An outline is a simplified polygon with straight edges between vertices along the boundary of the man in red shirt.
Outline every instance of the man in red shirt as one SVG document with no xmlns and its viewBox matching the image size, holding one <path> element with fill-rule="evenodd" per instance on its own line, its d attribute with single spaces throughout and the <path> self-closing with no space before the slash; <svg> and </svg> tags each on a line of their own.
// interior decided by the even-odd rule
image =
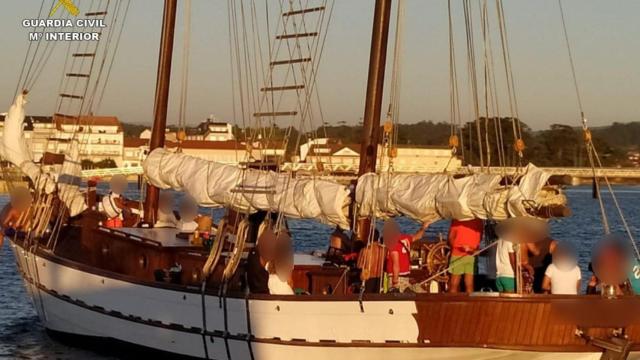
<svg viewBox="0 0 640 360">
<path fill-rule="evenodd" d="M 391 283 L 389 284 L 391 289 L 396 289 L 401 292 L 410 286 L 408 275 L 410 274 L 410 249 L 412 241 L 420 240 L 423 236 L 430 223 L 425 222 L 415 234 L 403 234 L 395 220 L 391 219 L 386 221 L 383 227 L 383 241 L 388 250 L 385 271 L 391 275 Z"/>
<path fill-rule="evenodd" d="M 483 232 L 483 221 L 479 219 L 473 219 L 464 221 L 452 220 L 449 235 L 449 241 L 451 249 L 451 256 L 449 265 L 451 275 L 449 287 L 449 292 L 456 293 L 460 291 L 460 282 L 463 275 L 464 277 L 465 288 L 467 293 L 473 292 L 474 288 L 475 258 L 473 254 L 479 247 Z"/>
</svg>

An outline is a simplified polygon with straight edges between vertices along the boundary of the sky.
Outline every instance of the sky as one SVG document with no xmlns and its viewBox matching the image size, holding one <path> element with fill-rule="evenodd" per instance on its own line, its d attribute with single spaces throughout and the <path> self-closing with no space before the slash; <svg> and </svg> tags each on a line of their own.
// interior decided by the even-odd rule
<svg viewBox="0 0 640 360">
<path fill-rule="evenodd" d="M 640 0 L 563 0 L 579 86 L 586 115 L 592 126 L 640 120 Z M 557 0 L 505 0 L 504 4 L 520 118 L 534 129 L 543 129 L 554 123 L 579 125 L 578 107 L 562 30 Z M 404 0 L 406 8 L 404 47 L 401 58 L 402 80 L 400 88 L 401 124 L 425 120 L 448 122 L 450 118 L 448 20 L 446 0 Z M 318 90 L 326 123 L 356 124 L 363 115 L 374 0 L 335 0 L 335 8 L 327 36 L 326 48 L 318 71 Z M 133 0 L 131 4 L 125 29 L 100 111 L 100 115 L 117 115 L 123 122 L 151 124 L 163 1 L 156 0 Z M 228 27 L 227 0 L 193 0 L 190 76 L 188 82 L 187 123 L 196 124 L 213 113 L 218 120 L 234 122 Z M 9 107 L 28 45 L 28 30 L 22 27 L 21 20 L 36 18 L 41 0 L 4 1 L 0 15 L 0 105 Z M 65 52 L 63 45 L 57 45 L 56 52 L 48 63 L 44 74 L 31 90 L 27 113 L 34 115 L 53 114 Z M 183 14 L 179 12 L 174 55 L 169 124 L 176 122 L 180 94 Z M 461 1 L 453 0 L 453 16 L 458 72 L 463 74 L 467 71 Z M 460 89 L 467 99 L 463 101 L 463 118 L 468 121 L 472 116 L 468 100 L 469 87 L 465 76 L 461 74 Z M 388 80 L 393 59 L 391 55 L 395 27 L 392 23 L 387 73 Z M 278 4 L 276 0 L 252 0 L 261 6 Z M 74 0 L 81 10 L 95 0 Z M 476 54 L 482 54 L 480 32 L 476 36 Z M 496 36 L 493 44 L 496 60 L 500 54 Z M 499 98 L 506 113 L 507 99 L 504 94 Z M 388 101 L 388 85 L 385 89 L 385 105 Z M 505 70 L 497 65 L 496 72 Z M 472 1 L 477 10 L 479 2 Z"/>
</svg>

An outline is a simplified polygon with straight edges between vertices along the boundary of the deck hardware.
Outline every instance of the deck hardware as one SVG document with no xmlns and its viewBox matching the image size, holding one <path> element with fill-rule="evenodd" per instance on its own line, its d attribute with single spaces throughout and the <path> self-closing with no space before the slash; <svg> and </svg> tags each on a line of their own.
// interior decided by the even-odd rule
<svg viewBox="0 0 640 360">
<path fill-rule="evenodd" d="M 388 313 L 391 315 L 395 314 L 394 313 L 393 309 L 389 309 Z"/>
<path fill-rule="evenodd" d="M 147 257 L 145 255 L 141 255 L 139 259 L 139 264 L 141 268 L 145 269 L 147 266 Z"/>
<path fill-rule="evenodd" d="M 580 328 L 576 328 L 575 334 L 585 340 L 590 344 L 602 350 L 601 360 L 626 360 L 628 357 L 631 350 L 632 342 L 623 337 L 623 329 L 618 328 L 612 332 L 613 336 L 609 337 L 608 339 L 592 337 L 588 335 Z"/>
<path fill-rule="evenodd" d="M 280 307 L 278 304 L 276 307 L 276 311 L 280 311 Z"/>
</svg>

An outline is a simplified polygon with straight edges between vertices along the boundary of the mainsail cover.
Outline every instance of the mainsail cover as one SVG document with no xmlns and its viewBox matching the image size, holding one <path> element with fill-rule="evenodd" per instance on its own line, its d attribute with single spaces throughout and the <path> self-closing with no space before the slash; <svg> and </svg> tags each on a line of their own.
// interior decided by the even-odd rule
<svg viewBox="0 0 640 360">
<path fill-rule="evenodd" d="M 548 173 L 529 163 L 516 185 L 504 186 L 500 184 L 502 175 L 476 174 L 460 178 L 445 174 L 418 175 L 400 174 L 379 174 L 369 173 L 359 178 L 356 190 L 356 200 L 360 207 L 359 215 L 366 216 L 386 217 L 404 215 L 420 221 L 433 221 L 444 219 L 470 220 L 476 218 L 502 220 L 508 217 L 523 216 L 532 216 L 527 210 L 536 205 L 543 205 L 538 195 L 550 177 Z"/>
<path fill-rule="evenodd" d="M 221 207 L 225 206 L 244 211 L 254 212 L 258 210 L 279 212 L 289 217 L 312 219 L 325 223 L 340 226 L 348 230 L 349 224 L 347 216 L 350 199 L 348 187 L 334 182 L 310 178 L 293 179 L 290 174 L 250 169 L 241 169 L 236 166 L 209 161 L 177 152 L 173 152 L 163 148 L 159 148 L 152 151 L 143 163 L 144 173 L 150 183 L 161 189 L 171 189 L 188 193 L 199 205 L 207 207 Z"/>
</svg>

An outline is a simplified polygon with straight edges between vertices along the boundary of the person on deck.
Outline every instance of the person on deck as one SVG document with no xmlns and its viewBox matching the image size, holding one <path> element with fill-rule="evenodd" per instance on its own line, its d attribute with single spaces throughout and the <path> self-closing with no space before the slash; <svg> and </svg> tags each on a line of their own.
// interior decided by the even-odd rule
<svg viewBox="0 0 640 360">
<path fill-rule="evenodd" d="M 420 240 L 423 236 L 430 223 L 424 222 L 415 234 L 405 234 L 401 233 L 399 226 L 393 219 L 389 219 L 385 223 L 383 227 L 382 235 L 384 243 L 388 250 L 386 265 L 386 272 L 391 275 L 390 289 L 389 292 L 397 291 L 402 292 L 406 289 L 411 286 L 408 275 L 410 274 L 410 255 L 411 242 Z"/>
<path fill-rule="evenodd" d="M 500 238 L 497 243 L 496 256 L 496 286 L 499 292 L 514 293 L 516 289 L 515 284 L 516 255 L 515 253 L 514 244 L 510 241 L 506 239 Z"/>
<path fill-rule="evenodd" d="M 259 235 L 257 239 L 256 246 L 251 249 L 248 255 L 247 262 L 247 282 L 250 292 L 256 294 L 270 294 L 268 283 L 270 275 L 268 270 L 269 264 L 275 257 L 277 241 L 277 237 L 271 226 L 267 226 Z"/>
<path fill-rule="evenodd" d="M 279 242 L 276 249 L 275 257 L 268 265 L 269 274 L 268 283 L 268 289 L 270 294 L 275 295 L 295 295 L 292 287 L 288 284 L 292 274 L 294 265 L 293 258 L 293 253 L 290 241 L 282 240 L 284 237 L 279 237 Z"/>
<path fill-rule="evenodd" d="M 114 175 L 110 181 L 110 193 L 104 196 L 103 196 L 101 204 L 103 213 L 106 215 L 107 219 L 104 225 L 111 228 L 119 228 L 123 227 L 124 213 L 131 210 L 125 206 L 125 199 L 123 195 L 128 185 L 126 178 L 122 175 Z"/>
<path fill-rule="evenodd" d="M 190 196 L 185 196 L 182 200 L 180 204 L 179 209 L 180 220 L 178 220 L 176 226 L 178 230 L 183 233 L 193 233 L 197 230 L 198 226 L 197 220 L 199 216 L 198 211 L 198 205 Z"/>
<path fill-rule="evenodd" d="M 449 235 L 449 241 L 451 249 L 451 258 L 449 263 L 451 275 L 449 287 L 449 292 L 456 293 L 460 291 L 460 283 L 463 276 L 464 278 L 465 289 L 467 293 L 473 292 L 474 288 L 475 263 L 476 259 L 473 254 L 479 247 L 483 231 L 483 221 L 478 219 L 464 221 L 452 220 Z"/>
<path fill-rule="evenodd" d="M 331 234 L 330 237 L 330 244 L 325 257 L 327 261 L 329 261 L 337 264 L 341 264 L 345 262 L 344 255 L 349 253 L 351 249 L 349 237 L 345 233 L 343 229 L 337 226 Z"/>
<path fill-rule="evenodd" d="M 542 289 L 547 293 L 565 295 L 577 295 L 580 288 L 581 276 L 581 272 L 574 255 L 571 249 L 567 246 L 556 247 L 553 257 L 553 261 L 546 269 L 542 284 Z"/>
<path fill-rule="evenodd" d="M 156 223 L 153 227 L 160 228 L 176 228 L 179 223 L 179 221 L 176 216 L 173 207 L 174 201 L 173 196 L 169 191 L 164 191 L 160 193 L 157 214 L 157 218 Z"/>
<path fill-rule="evenodd" d="M 547 235 L 543 240 L 539 241 L 526 243 L 521 246 L 521 251 L 522 267 L 533 276 L 533 293 L 542 293 L 544 290 L 542 286 L 546 270 L 552 262 L 552 257 L 557 247 L 558 242 Z"/>
</svg>

